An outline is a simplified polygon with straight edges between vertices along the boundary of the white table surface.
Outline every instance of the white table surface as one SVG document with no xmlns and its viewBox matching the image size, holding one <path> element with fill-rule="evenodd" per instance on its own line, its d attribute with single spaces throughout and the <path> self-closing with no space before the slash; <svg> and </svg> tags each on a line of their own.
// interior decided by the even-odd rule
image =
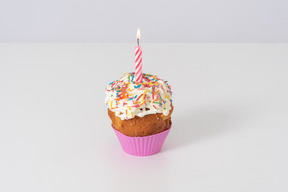
<svg viewBox="0 0 288 192">
<path fill-rule="evenodd" d="M 213 191 L 226 192 L 259 191 L 263 192 L 274 191 L 283 192 L 288 190 L 288 44 L 153 44 L 143 43 L 143 72 L 156 74 L 168 81 L 172 86 L 175 110 L 172 117 L 173 127 L 160 153 L 149 157 L 135 157 L 124 153 L 111 127 L 104 102 L 104 88 L 113 80 L 117 79 L 125 72 L 133 71 L 134 61 L 134 44 L 0 44 L 0 192 L 44 192 L 131 191 Z"/>
</svg>

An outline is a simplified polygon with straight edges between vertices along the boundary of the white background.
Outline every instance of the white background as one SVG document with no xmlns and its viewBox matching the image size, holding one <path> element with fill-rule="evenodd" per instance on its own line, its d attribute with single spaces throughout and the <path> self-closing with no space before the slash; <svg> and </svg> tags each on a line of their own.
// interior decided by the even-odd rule
<svg viewBox="0 0 288 192">
<path fill-rule="evenodd" d="M 166 191 L 241 192 L 245 191 L 288 192 L 288 139 L 288 88 L 288 44 L 282 42 L 288 42 L 288 0 L 252 0 L 232 1 L 228 0 L 166 1 L 153 0 L 141 1 L 52 0 L 48 1 L 28 0 L 1 0 L 0 5 L 0 75 L 0 191 L 4 192 L 123 191 Z M 143 72 L 159 75 L 172 85 L 174 110 L 172 117 L 173 126 L 160 153 L 149 157 L 135 157 L 124 153 L 111 127 L 104 102 L 104 88 L 112 81 L 119 78 L 123 73 L 133 71 L 136 28 L 141 26 L 142 36 L 141 43 L 143 50 Z M 230 42 L 226 43 L 188 43 L 190 42 Z M 261 42 L 255 44 L 234 42 Z"/>
<path fill-rule="evenodd" d="M 282 0 L 176 0 L 120 0 L 48 0 L 0 0 L 0 42 L 135 42 L 135 34 L 138 27 L 142 29 L 143 42 L 288 42 L 288 0 Z"/>
<path fill-rule="evenodd" d="M 104 88 L 112 81 L 119 78 L 122 73 L 133 71 L 133 55 L 135 44 L 0 44 L 0 192 L 76 192 L 115 191 L 136 192 L 158 191 L 173 192 L 177 191 L 230 192 L 256 191 L 267 192 L 288 192 L 288 166 L 288 128 L 288 101 L 287 76 L 288 44 L 151 44 L 143 43 L 143 71 L 159 75 L 172 85 L 174 110 L 172 117 L 172 128 L 160 153 L 149 157 L 135 157 L 124 153 L 111 127 L 104 102 L 105 92 Z"/>
</svg>

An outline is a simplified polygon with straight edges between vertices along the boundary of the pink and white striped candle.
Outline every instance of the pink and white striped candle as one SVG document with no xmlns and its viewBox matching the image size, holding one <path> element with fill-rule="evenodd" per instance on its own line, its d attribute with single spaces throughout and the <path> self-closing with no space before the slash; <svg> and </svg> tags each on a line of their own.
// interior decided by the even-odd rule
<svg viewBox="0 0 288 192">
<path fill-rule="evenodd" d="M 138 27 L 136 38 L 137 38 L 138 46 L 136 47 L 135 48 L 135 81 L 139 83 L 142 83 L 142 50 L 140 45 L 139 47 L 140 31 L 140 30 Z"/>
</svg>

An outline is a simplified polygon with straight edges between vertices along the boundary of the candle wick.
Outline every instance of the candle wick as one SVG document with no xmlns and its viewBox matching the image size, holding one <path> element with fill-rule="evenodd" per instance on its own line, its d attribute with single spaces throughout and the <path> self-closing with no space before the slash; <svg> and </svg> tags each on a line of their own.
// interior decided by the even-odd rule
<svg viewBox="0 0 288 192">
<path fill-rule="evenodd" d="M 139 47 L 139 38 L 137 38 L 137 43 Z"/>
</svg>

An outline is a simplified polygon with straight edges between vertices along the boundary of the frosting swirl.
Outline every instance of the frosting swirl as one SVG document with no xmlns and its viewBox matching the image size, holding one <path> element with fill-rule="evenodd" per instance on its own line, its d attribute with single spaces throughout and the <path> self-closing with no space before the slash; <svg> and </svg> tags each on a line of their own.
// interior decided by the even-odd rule
<svg viewBox="0 0 288 192">
<path fill-rule="evenodd" d="M 118 80 L 111 82 L 106 89 L 106 94 L 105 103 L 111 111 L 115 112 L 115 115 L 121 118 L 121 120 L 125 120 L 133 118 L 136 116 L 142 117 L 149 114 L 163 113 L 166 117 L 171 109 L 172 95 L 171 86 L 166 83 L 168 82 L 158 78 L 157 76 L 143 73 L 142 83 L 138 83 L 134 81 L 134 73 L 130 73 L 128 74 L 124 73 L 124 75 Z"/>
</svg>

